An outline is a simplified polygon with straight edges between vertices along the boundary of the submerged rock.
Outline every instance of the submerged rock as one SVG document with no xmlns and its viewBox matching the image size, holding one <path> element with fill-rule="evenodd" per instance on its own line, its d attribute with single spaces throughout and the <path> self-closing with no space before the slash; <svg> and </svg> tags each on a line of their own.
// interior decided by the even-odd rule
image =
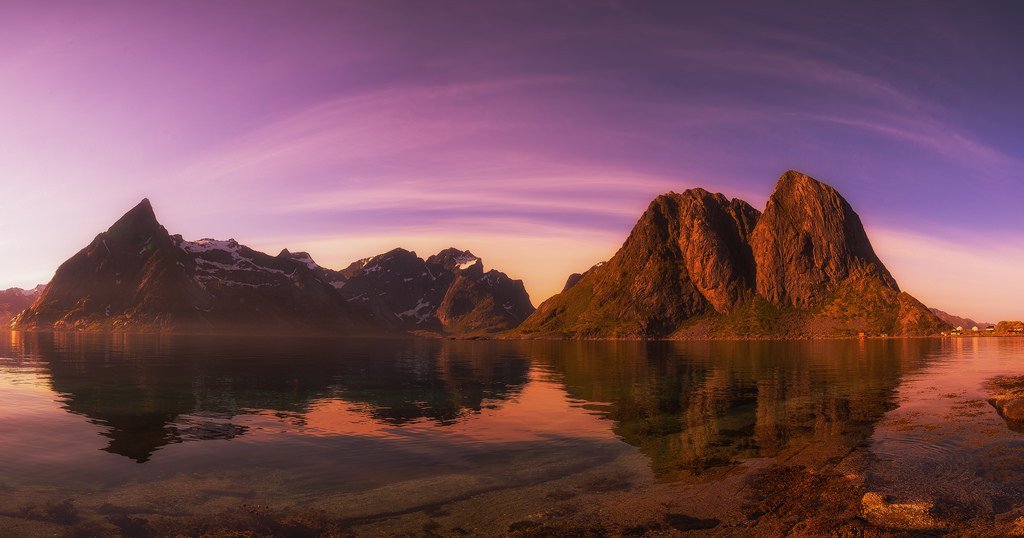
<svg viewBox="0 0 1024 538">
<path fill-rule="evenodd" d="M 863 497 L 861 502 L 862 514 L 870 523 L 877 526 L 891 529 L 912 530 L 932 530 L 941 528 L 945 525 L 933 516 L 934 505 L 930 502 L 922 502 L 900 503 L 890 502 L 882 495 L 876 492 L 867 492 Z"/>
<path fill-rule="evenodd" d="M 1008 427 L 1012 430 L 1024 433 L 1024 376 L 999 376 L 989 381 L 988 386 L 994 392 L 993 397 L 987 400 L 1007 423 Z"/>
</svg>

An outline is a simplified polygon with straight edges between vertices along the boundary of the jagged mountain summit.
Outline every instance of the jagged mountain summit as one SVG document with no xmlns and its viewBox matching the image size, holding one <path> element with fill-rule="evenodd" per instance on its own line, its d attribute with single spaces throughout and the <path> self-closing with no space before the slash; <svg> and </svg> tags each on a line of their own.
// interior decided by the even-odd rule
<svg viewBox="0 0 1024 538">
<path fill-rule="evenodd" d="M 521 280 L 510 279 L 505 273 L 492 269 L 485 272 L 482 260 L 469 252 L 450 247 L 424 260 L 414 252 L 398 249 L 353 263 L 338 275 L 345 280 L 338 289 L 349 301 L 369 309 L 377 318 L 393 320 L 398 328 L 417 331 L 470 335 L 496 332 L 515 328 L 535 310 Z"/>
<path fill-rule="evenodd" d="M 5 324 L 9 323 L 13 317 L 32 304 L 39 296 L 45 288 L 45 285 L 39 285 L 31 289 L 11 288 L 0 291 L 0 323 Z"/>
<path fill-rule="evenodd" d="M 90 244 L 59 267 L 51 282 L 35 303 L 14 319 L 11 326 L 21 329 L 96 330 L 110 329 L 200 332 L 260 329 L 279 331 L 355 332 L 372 331 L 380 325 L 351 306 L 307 264 L 287 257 L 273 257 L 228 240 L 185 241 L 179 236 L 173 236 L 158 222 L 148 199 L 142 201 Z"/>
<path fill-rule="evenodd" d="M 482 262 L 467 251 L 445 251 L 427 261 L 413 262 L 411 266 L 429 272 L 425 277 L 406 272 L 392 273 L 387 265 L 391 253 L 358 262 L 341 272 L 319 266 L 308 253 L 284 250 L 276 256 L 257 251 L 232 240 L 201 239 L 193 242 L 171 234 L 158 222 L 149 201 L 144 200 L 62 265 L 43 292 L 17 310 L 25 309 L 10 322 L 13 328 L 31 330 L 117 330 L 183 332 L 241 332 L 257 329 L 262 332 L 344 334 L 378 334 L 420 329 L 443 333 L 485 333 L 512 328 L 534 311 L 522 283 L 494 270 L 483 273 Z"/>
<path fill-rule="evenodd" d="M 544 302 L 514 334 L 529 337 L 631 338 L 827 337 L 865 334 L 920 335 L 938 333 L 946 324 L 910 295 L 902 292 L 871 246 L 858 215 L 835 189 L 802 173 L 790 171 L 782 175 L 762 214 L 745 202 L 699 189 L 659 196 L 650 204 L 619 251 L 607 262 L 569 279 L 563 292 Z"/>
</svg>

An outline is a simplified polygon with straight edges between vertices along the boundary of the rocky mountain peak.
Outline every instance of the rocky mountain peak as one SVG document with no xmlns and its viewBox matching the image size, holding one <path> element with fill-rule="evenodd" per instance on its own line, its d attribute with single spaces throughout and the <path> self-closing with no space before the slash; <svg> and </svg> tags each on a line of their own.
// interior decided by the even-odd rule
<svg viewBox="0 0 1024 538">
<path fill-rule="evenodd" d="M 446 271 L 465 270 L 480 264 L 480 269 L 482 272 L 482 260 L 473 254 L 468 250 L 462 250 L 452 247 L 440 251 L 440 252 L 429 257 L 426 261 L 427 264 L 442 266 Z"/>
<path fill-rule="evenodd" d="M 634 227 L 622 247 L 607 263 L 569 277 L 562 292 L 542 304 L 519 328 L 519 334 L 625 338 L 643 337 L 780 336 L 882 334 L 932 334 L 943 323 L 899 288 L 872 248 L 858 214 L 834 188 L 792 169 L 781 176 L 763 214 L 745 202 L 699 188 L 656 196 Z"/>
<path fill-rule="evenodd" d="M 402 273 L 419 271 L 423 271 L 423 262 L 414 251 L 410 251 L 402 248 L 395 248 L 395 249 L 373 257 L 368 260 L 360 270 L 364 273 L 371 273 L 381 271 L 388 271 Z"/>
<path fill-rule="evenodd" d="M 140 203 L 127 212 L 110 227 L 107 232 L 108 234 L 119 235 L 137 233 L 154 233 L 163 229 L 157 219 L 153 208 L 148 198 L 144 198 Z"/>
<path fill-rule="evenodd" d="M 270 256 L 230 240 L 203 239 L 188 242 L 179 235 L 172 236 L 159 224 L 149 201 L 145 199 L 58 268 L 54 277 L 33 305 L 23 311 L 13 322 L 21 329 L 122 330 L 202 332 L 213 331 L 260 330 L 317 332 L 376 331 L 376 322 L 342 299 L 329 271 L 311 268 L 305 260 Z"/>
<path fill-rule="evenodd" d="M 279 253 L 277 257 L 280 258 L 290 259 L 305 265 L 312 270 L 318 270 L 322 269 L 313 259 L 309 253 L 304 251 L 292 252 L 285 248 Z"/>
<path fill-rule="evenodd" d="M 411 251 L 398 249 L 355 263 L 340 273 L 347 275 L 347 281 L 338 289 L 349 302 L 368 308 L 378 319 L 389 320 L 400 328 L 436 333 L 477 334 L 506 330 L 515 327 L 534 310 L 521 281 L 511 279 L 503 273 L 494 270 L 484 273 L 482 260 L 467 250 L 448 248 L 424 260 Z"/>
<path fill-rule="evenodd" d="M 851 277 L 871 276 L 877 278 L 887 287 L 899 292 L 897 284 L 874 252 L 859 216 L 835 189 L 802 173 L 790 170 L 781 176 L 761 218 L 750 238 L 757 269 L 757 293 L 778 306 L 812 307 L 817 305 L 834 291 L 837 284 Z"/>
</svg>

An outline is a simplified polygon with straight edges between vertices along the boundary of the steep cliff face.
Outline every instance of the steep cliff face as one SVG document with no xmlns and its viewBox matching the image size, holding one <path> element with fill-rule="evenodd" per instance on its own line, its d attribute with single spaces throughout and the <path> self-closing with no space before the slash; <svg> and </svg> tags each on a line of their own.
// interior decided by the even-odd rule
<svg viewBox="0 0 1024 538">
<path fill-rule="evenodd" d="M 543 334 L 632 338 L 665 336 L 691 317 L 717 312 L 727 312 L 750 298 L 755 280 L 748 237 L 760 214 L 748 204 L 700 189 L 693 189 L 680 194 L 672 193 L 660 196 L 652 202 L 619 251 L 606 264 L 594 267 L 559 295 L 542 304 L 520 329 L 523 334 Z"/>
<path fill-rule="evenodd" d="M 859 217 L 846 200 L 833 188 L 799 172 L 789 171 L 782 176 L 769 200 L 760 222 L 750 237 L 756 269 L 756 292 L 777 306 L 804 308 L 819 306 L 835 292 L 837 285 L 851 278 L 867 277 L 875 279 L 894 290 L 899 290 L 895 281 L 875 254 Z"/>
<path fill-rule="evenodd" d="M 910 295 L 903 293 L 872 249 L 859 217 L 834 188 L 792 170 L 781 177 L 763 215 L 742 200 L 733 200 L 698 189 L 658 196 L 643 215 L 620 250 L 608 263 L 569 278 L 563 292 L 543 303 L 515 334 L 534 337 L 677 338 L 847 336 L 863 332 L 870 334 L 932 334 L 945 325 Z"/>
<path fill-rule="evenodd" d="M 288 332 L 372 332 L 375 328 L 373 321 L 347 304 L 339 294 L 303 261 L 266 255 L 229 240 L 184 241 L 180 236 L 172 236 L 159 223 L 148 200 L 144 200 L 60 267 L 40 297 L 11 323 L 17 329 L 186 331 L 199 332 L 254 329 Z"/>
<path fill-rule="evenodd" d="M 413 252 L 399 249 L 354 263 L 342 272 L 347 279 L 339 289 L 348 300 L 370 310 L 378 319 L 385 320 L 397 329 L 466 335 L 481 334 L 511 329 L 528 317 L 534 310 L 522 281 L 509 278 L 506 274 L 496 270 L 484 271 L 482 260 L 468 251 L 448 248 L 424 260 Z"/>
</svg>

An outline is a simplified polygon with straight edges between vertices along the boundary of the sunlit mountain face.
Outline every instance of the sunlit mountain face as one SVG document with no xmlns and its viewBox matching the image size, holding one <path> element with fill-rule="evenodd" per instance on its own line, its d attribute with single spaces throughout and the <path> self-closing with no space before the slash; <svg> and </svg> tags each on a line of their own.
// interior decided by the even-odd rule
<svg viewBox="0 0 1024 538">
<path fill-rule="evenodd" d="M 1024 290 L 1010 268 L 1023 261 L 1015 202 L 1022 194 L 1019 139 L 1021 74 L 1012 67 L 1019 54 L 1018 5 L 832 6 L 813 3 L 717 6 L 519 3 L 484 5 L 452 1 L 427 5 L 251 2 L 241 9 L 231 5 L 107 3 L 103 7 L 14 1 L 0 7 L 9 28 L 0 39 L 0 133 L 6 206 L 0 216 L 6 253 L 0 264 L 3 285 L 28 289 L 49 279 L 57 265 L 143 196 L 154 200 L 167 226 L 190 240 L 229 236 L 262 252 L 305 251 L 330 270 L 399 247 L 425 254 L 458 245 L 524 282 L 536 304 L 560 290 L 567 276 L 609 258 L 651 198 L 697 185 L 762 206 L 771 189 L 764 180 L 795 168 L 831 184 L 851 199 L 893 275 L 925 303 L 958 315 L 995 321 L 1014 317 Z"/>
</svg>

